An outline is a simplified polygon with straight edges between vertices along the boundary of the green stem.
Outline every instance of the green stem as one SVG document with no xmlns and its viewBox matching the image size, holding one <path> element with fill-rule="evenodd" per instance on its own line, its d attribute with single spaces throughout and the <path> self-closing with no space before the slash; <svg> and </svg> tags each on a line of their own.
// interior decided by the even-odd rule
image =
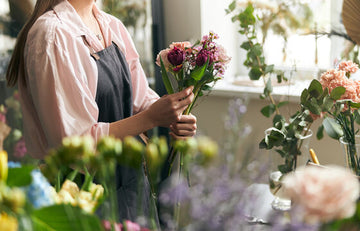
<svg viewBox="0 0 360 231">
<path fill-rule="evenodd" d="M 183 114 L 185 115 L 189 115 L 198 97 L 198 95 L 202 86 L 201 82 L 199 85 L 195 85 L 194 89 L 193 93 L 194 91 L 194 98 L 190 105 L 187 108 L 184 112 Z"/>
<path fill-rule="evenodd" d="M 175 207 L 174 217 L 176 224 L 176 230 L 179 230 L 180 216 L 181 205 L 180 200 L 180 195 L 177 195 Z M 184 154 L 182 151 L 180 154 L 180 162 L 178 176 L 178 182 L 179 184 L 181 180 L 181 176 L 184 163 Z"/>
</svg>

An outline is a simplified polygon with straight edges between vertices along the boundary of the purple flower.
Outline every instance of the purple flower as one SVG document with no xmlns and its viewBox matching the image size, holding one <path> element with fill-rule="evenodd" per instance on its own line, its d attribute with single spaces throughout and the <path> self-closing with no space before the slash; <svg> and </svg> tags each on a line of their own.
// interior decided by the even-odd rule
<svg viewBox="0 0 360 231">
<path fill-rule="evenodd" d="M 198 66 L 202 66 L 206 63 L 208 58 L 210 58 L 209 63 L 209 65 L 212 64 L 213 60 L 213 54 L 207 50 L 206 49 L 202 49 L 198 54 L 196 58 L 196 65 Z"/>
<path fill-rule="evenodd" d="M 182 64 L 185 58 L 185 52 L 183 50 L 176 48 L 178 47 L 173 47 L 175 48 L 173 49 L 168 53 L 167 57 L 170 63 L 175 66 L 178 66 Z"/>
</svg>

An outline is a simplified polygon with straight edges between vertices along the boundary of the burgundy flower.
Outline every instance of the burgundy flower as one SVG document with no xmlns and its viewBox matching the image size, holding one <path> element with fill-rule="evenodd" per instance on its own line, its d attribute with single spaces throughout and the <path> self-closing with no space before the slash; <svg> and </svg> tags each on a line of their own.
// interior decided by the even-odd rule
<svg viewBox="0 0 360 231">
<path fill-rule="evenodd" d="M 176 48 L 178 47 L 173 47 L 175 48 L 173 49 L 168 53 L 167 57 L 169 61 L 172 65 L 177 66 L 182 64 L 185 58 L 185 52 L 183 50 Z"/>
<path fill-rule="evenodd" d="M 209 63 L 210 65 L 213 61 L 213 54 L 210 52 L 204 49 L 202 49 L 198 54 L 196 58 L 196 65 L 199 66 L 203 66 L 207 61 L 208 57 L 210 58 Z"/>
</svg>

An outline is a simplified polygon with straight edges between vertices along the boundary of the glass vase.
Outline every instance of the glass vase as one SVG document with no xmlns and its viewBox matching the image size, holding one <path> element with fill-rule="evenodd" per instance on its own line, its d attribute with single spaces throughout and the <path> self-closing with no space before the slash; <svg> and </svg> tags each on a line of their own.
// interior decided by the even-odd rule
<svg viewBox="0 0 360 231">
<path fill-rule="evenodd" d="M 357 153 L 359 153 L 360 147 L 360 135 L 356 135 L 354 141 L 356 142 L 347 142 L 344 137 L 341 137 L 339 140 L 344 152 L 344 154 L 345 166 L 353 171 L 353 173 L 359 176 L 360 175 L 359 162 L 359 157 Z"/>
<path fill-rule="evenodd" d="M 287 198 L 283 191 L 283 187 L 282 186 L 281 181 L 284 175 L 281 172 L 278 167 L 279 165 L 284 164 L 285 160 L 276 150 L 272 149 L 269 152 L 269 161 L 270 165 L 269 170 L 269 184 L 270 192 L 274 195 L 274 199 L 271 204 L 273 209 L 279 211 L 286 211 L 290 210 L 291 206 L 291 202 L 290 198 Z M 301 154 L 297 156 L 297 167 L 306 165 L 306 164 L 309 159 L 309 146 L 311 138 L 313 134 L 310 129 L 305 136 L 301 137 L 298 141 L 298 145 L 300 149 Z M 271 129 L 265 130 L 265 135 L 269 134 Z"/>
</svg>

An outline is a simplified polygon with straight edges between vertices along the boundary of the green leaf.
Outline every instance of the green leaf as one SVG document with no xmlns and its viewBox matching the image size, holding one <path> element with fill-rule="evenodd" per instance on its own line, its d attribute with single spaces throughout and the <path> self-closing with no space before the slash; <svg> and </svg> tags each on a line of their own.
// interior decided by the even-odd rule
<svg viewBox="0 0 360 231">
<path fill-rule="evenodd" d="M 322 124 L 324 127 L 325 132 L 332 138 L 338 140 L 342 135 L 343 137 L 343 131 L 341 127 L 336 121 L 335 119 L 327 117 L 327 118 L 324 119 Z"/>
<path fill-rule="evenodd" d="M 326 96 L 323 101 L 323 106 L 322 104 L 323 111 L 330 111 L 334 104 L 334 100 L 332 99 L 328 96 Z"/>
<path fill-rule="evenodd" d="M 160 56 L 161 71 L 162 79 L 168 94 L 173 94 L 174 92 L 173 88 L 169 79 L 166 69 L 164 65 L 161 57 Z"/>
<path fill-rule="evenodd" d="M 321 108 L 318 104 L 318 103 L 315 98 L 312 98 L 304 104 L 305 107 L 309 109 L 310 112 L 316 115 L 320 115 L 321 113 Z"/>
<path fill-rule="evenodd" d="M 275 115 L 273 119 L 273 123 L 274 127 L 279 128 L 277 129 L 281 129 L 285 123 L 286 121 L 286 119 L 281 115 Z M 277 124 L 280 124 L 280 127 L 277 126 Z"/>
<path fill-rule="evenodd" d="M 271 78 L 269 78 L 264 88 L 264 94 L 265 96 L 269 96 L 273 91 L 272 82 L 271 83 Z"/>
<path fill-rule="evenodd" d="M 309 93 L 307 89 L 305 89 L 302 91 L 301 98 L 301 104 L 303 104 L 303 105 L 307 102 L 309 95 Z"/>
<path fill-rule="evenodd" d="M 314 79 L 310 84 L 309 88 L 308 89 L 309 94 L 314 97 L 316 98 L 322 94 L 323 93 L 323 89 L 321 84 L 318 80 Z"/>
<path fill-rule="evenodd" d="M 283 102 L 279 102 L 277 106 L 279 109 L 281 107 L 289 104 L 289 101 L 281 101 Z"/>
<path fill-rule="evenodd" d="M 191 70 L 190 77 L 196 81 L 197 81 L 201 80 L 209 64 L 209 60 L 211 59 L 207 58 L 207 62 L 202 66 L 201 67 L 197 66 L 195 68 L 192 72 Z"/>
<path fill-rule="evenodd" d="M 265 74 L 273 72 L 274 68 L 274 65 L 266 65 L 265 71 L 264 72 Z"/>
<path fill-rule="evenodd" d="M 316 136 L 318 140 L 322 139 L 324 135 L 323 136 L 324 126 L 322 125 L 321 124 L 318 128 Z"/>
<path fill-rule="evenodd" d="M 276 110 L 276 106 L 273 104 L 269 104 L 271 105 L 266 106 L 261 109 L 261 112 L 264 116 L 269 118 Z"/>
<path fill-rule="evenodd" d="M 244 49 L 245 50 L 250 50 L 251 48 L 251 42 L 249 41 L 245 41 L 247 42 L 243 42 L 240 47 Z"/>
<path fill-rule="evenodd" d="M 357 108 L 356 109 L 360 108 L 360 103 L 350 102 L 350 106 L 353 108 Z"/>
<path fill-rule="evenodd" d="M 360 114 L 359 109 L 354 111 L 355 121 L 357 124 L 360 124 Z"/>
<path fill-rule="evenodd" d="M 262 47 L 261 45 L 257 43 L 258 44 L 256 44 L 251 48 L 250 52 L 255 56 L 261 56 L 262 52 Z"/>
<path fill-rule="evenodd" d="M 268 146 L 265 141 L 265 139 L 262 139 L 260 143 L 259 144 L 259 148 L 262 149 L 267 149 L 268 147 Z"/>
<path fill-rule="evenodd" d="M 259 80 L 263 73 L 262 72 L 259 68 L 255 67 L 251 68 L 251 69 L 249 73 L 249 76 L 251 80 Z"/>
<path fill-rule="evenodd" d="M 26 186 L 31 184 L 32 180 L 32 178 L 31 173 L 34 168 L 33 166 L 23 166 L 19 168 L 9 168 L 8 171 L 7 185 L 10 187 L 21 187 Z"/>
<path fill-rule="evenodd" d="M 279 164 L 278 169 L 282 174 L 285 174 L 292 171 L 292 168 L 289 166 L 285 164 L 281 165 L 280 166 Z"/>
<path fill-rule="evenodd" d="M 74 207 L 70 205 L 61 204 L 43 208 L 38 210 L 34 210 L 31 217 L 34 225 L 34 230 L 39 231 L 71 231 L 80 230 L 93 231 L 104 230 L 98 218 L 94 215 L 87 214 L 78 207 Z"/>
<path fill-rule="evenodd" d="M 228 8 L 229 8 L 230 11 L 234 11 L 235 10 L 237 1 L 235 1 L 231 2 L 231 3 Z"/>
<path fill-rule="evenodd" d="M 268 147 L 278 146 L 282 145 L 282 144 L 286 137 L 284 133 L 277 129 L 273 128 L 267 136 L 266 134 L 265 141 L 267 143 Z"/>
<path fill-rule="evenodd" d="M 335 88 L 331 91 L 330 96 L 330 98 L 334 100 L 339 100 L 344 93 L 345 93 L 346 90 L 347 89 L 341 86 L 340 86 Z"/>
</svg>

